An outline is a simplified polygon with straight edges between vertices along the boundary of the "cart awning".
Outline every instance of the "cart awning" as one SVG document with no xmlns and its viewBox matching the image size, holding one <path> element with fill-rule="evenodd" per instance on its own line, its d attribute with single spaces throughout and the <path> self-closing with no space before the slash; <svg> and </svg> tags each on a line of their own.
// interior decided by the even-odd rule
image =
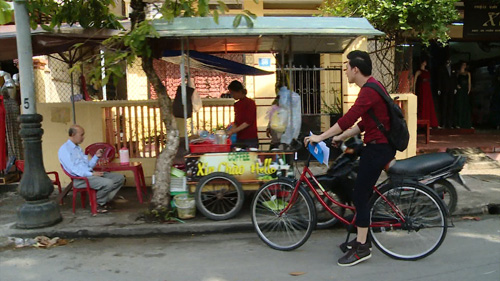
<svg viewBox="0 0 500 281">
<path fill-rule="evenodd" d="M 190 66 L 196 68 L 206 68 L 232 74 L 245 75 L 255 76 L 272 74 L 275 72 L 266 71 L 247 65 L 240 63 L 215 56 L 194 51 L 189 51 L 189 58 L 194 60 Z M 174 51 L 168 50 L 163 52 L 163 58 L 167 61 L 174 63 L 179 64 L 180 62 L 181 51 Z"/>
</svg>

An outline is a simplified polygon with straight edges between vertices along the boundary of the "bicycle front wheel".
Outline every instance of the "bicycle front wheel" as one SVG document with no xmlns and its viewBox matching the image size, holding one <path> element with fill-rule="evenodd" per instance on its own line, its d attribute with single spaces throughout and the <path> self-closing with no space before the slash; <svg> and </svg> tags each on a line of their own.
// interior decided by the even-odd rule
<svg viewBox="0 0 500 281">
<path fill-rule="evenodd" d="M 265 184 L 259 189 L 254 198 L 251 207 L 252 223 L 260 239 L 269 246 L 274 249 L 285 251 L 293 250 L 301 246 L 307 241 L 316 225 L 316 214 L 312 200 L 305 190 L 300 188 L 296 199 L 292 203 L 293 205 L 288 209 L 286 213 L 280 214 L 283 209 L 291 203 L 291 198 L 294 188 L 293 182 L 282 180 L 274 180 Z"/>
<path fill-rule="evenodd" d="M 439 248 L 445 238 L 447 230 L 447 213 L 446 208 L 439 197 L 432 190 L 425 186 L 409 183 L 404 183 L 397 186 L 387 185 L 380 189 L 380 193 L 388 200 L 386 201 L 376 193 L 370 202 L 372 226 L 370 229 L 370 235 L 377 248 L 390 257 L 403 260 L 417 260 L 425 257 L 431 254 Z"/>
</svg>

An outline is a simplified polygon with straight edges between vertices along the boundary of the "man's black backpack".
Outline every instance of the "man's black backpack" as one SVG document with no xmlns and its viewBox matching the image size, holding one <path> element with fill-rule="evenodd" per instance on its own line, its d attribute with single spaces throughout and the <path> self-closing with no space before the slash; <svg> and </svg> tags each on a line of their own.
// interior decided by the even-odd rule
<svg viewBox="0 0 500 281">
<path fill-rule="evenodd" d="M 409 141 L 409 133 L 408 129 L 403 113 L 401 109 L 376 83 L 369 82 L 371 83 L 367 83 L 362 87 L 369 87 L 373 89 L 379 93 L 386 103 L 389 112 L 390 120 L 390 131 L 387 131 L 383 125 L 374 114 L 373 109 L 370 109 L 368 112 L 372 118 L 377 124 L 377 128 L 386 136 L 389 142 L 395 149 L 399 151 L 403 151 L 407 148 Z"/>
</svg>

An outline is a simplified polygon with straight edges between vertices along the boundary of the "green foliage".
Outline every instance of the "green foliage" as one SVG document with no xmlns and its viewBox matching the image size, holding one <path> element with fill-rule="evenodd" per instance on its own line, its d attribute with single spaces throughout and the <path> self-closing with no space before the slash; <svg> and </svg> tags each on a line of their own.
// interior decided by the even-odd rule
<svg viewBox="0 0 500 281">
<path fill-rule="evenodd" d="M 177 218 L 175 210 L 163 207 L 159 209 L 153 209 L 145 211 L 139 218 L 144 220 L 147 222 L 158 222 L 162 223 L 165 222 L 170 223 L 179 222 L 184 223 L 183 221 Z"/>
<path fill-rule="evenodd" d="M 109 82 L 110 77 L 117 81 L 125 75 L 123 68 L 123 61 L 132 64 L 137 57 L 150 57 L 152 53 L 150 39 L 159 37 L 158 33 L 150 22 L 139 17 L 139 22 L 135 24 L 131 30 L 105 40 L 102 44 L 104 52 L 77 63 L 72 67 L 71 71 L 80 70 L 84 63 L 93 66 L 88 74 L 90 83 L 98 87 Z M 26 5 L 30 18 L 31 29 L 36 29 L 38 25 L 46 30 L 51 31 L 65 23 L 70 25 L 79 24 L 85 29 L 96 28 L 123 29 L 116 16 L 112 14 L 109 7 L 115 5 L 114 0 L 27 0 Z M 211 10 L 209 4 L 209 0 L 167 0 L 157 9 L 164 19 L 171 21 L 178 17 L 201 17 L 212 16 L 217 23 L 220 15 L 230 11 L 224 1 L 218 1 L 215 9 Z M 253 20 L 257 17 L 249 11 L 245 10 L 242 14 L 236 16 L 233 26 L 238 28 L 243 18 L 249 27 L 253 26 Z M 133 0 L 131 4 L 140 6 L 137 0 Z M 81 42 L 72 48 L 77 48 L 82 46 Z M 2 7 L 4 0 L 0 0 L 0 7 Z M 106 73 L 102 75 L 103 68 Z"/>
<path fill-rule="evenodd" d="M 331 90 L 334 94 L 334 103 L 331 105 L 329 105 L 322 97 L 322 104 L 323 104 L 321 112 L 323 113 L 332 114 L 341 114 L 342 112 L 342 106 L 340 94 L 338 91 Z"/>
<path fill-rule="evenodd" d="M 458 13 L 454 5 L 459 0 L 328 0 L 324 2 L 321 10 L 324 15 L 342 16 L 349 17 L 365 17 L 376 28 L 386 33 L 386 37 L 391 40 L 416 37 L 425 44 L 434 39 L 444 44 L 448 41 L 449 37 L 447 33 L 449 24 L 458 19 Z"/>
<path fill-rule="evenodd" d="M 26 5 L 30 18 L 30 25 L 33 30 L 39 25 L 44 29 L 50 31 L 57 27 L 59 28 L 63 23 L 69 24 L 71 26 L 78 23 L 84 28 L 100 28 L 123 29 L 116 16 L 112 14 L 109 7 L 115 5 L 114 0 L 61 0 L 57 1 L 51 0 L 32 0 L 26 1 Z"/>
<path fill-rule="evenodd" d="M 0 0 L 0 25 L 1 25 L 9 23 L 13 21 L 14 12 L 10 5 L 6 2 L 4 0 Z"/>
</svg>

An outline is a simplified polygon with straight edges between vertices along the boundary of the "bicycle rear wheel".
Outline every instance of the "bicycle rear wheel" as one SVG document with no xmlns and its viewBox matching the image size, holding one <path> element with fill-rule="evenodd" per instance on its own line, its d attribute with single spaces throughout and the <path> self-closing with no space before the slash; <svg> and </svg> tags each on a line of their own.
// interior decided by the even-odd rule
<svg viewBox="0 0 500 281">
<path fill-rule="evenodd" d="M 297 198 L 287 212 L 279 215 L 282 210 L 290 203 L 291 198 L 294 188 L 293 182 L 282 180 L 274 180 L 263 185 L 256 194 L 252 202 L 251 209 L 252 222 L 257 233 L 260 239 L 269 246 L 274 249 L 286 251 L 292 250 L 297 248 L 304 244 L 310 236 L 316 224 L 316 214 L 312 200 L 305 190 L 300 188 Z"/>
<path fill-rule="evenodd" d="M 404 183 L 397 186 L 387 185 L 381 188 L 380 192 L 396 208 L 392 208 L 380 195 L 375 194 L 370 201 L 372 226 L 370 229 L 370 235 L 377 248 L 390 257 L 403 260 L 417 260 L 425 257 L 431 254 L 439 248 L 445 238 L 447 230 L 447 211 L 441 199 L 432 190 L 425 186 L 411 183 Z M 404 218 L 404 223 L 395 210 Z"/>
</svg>

